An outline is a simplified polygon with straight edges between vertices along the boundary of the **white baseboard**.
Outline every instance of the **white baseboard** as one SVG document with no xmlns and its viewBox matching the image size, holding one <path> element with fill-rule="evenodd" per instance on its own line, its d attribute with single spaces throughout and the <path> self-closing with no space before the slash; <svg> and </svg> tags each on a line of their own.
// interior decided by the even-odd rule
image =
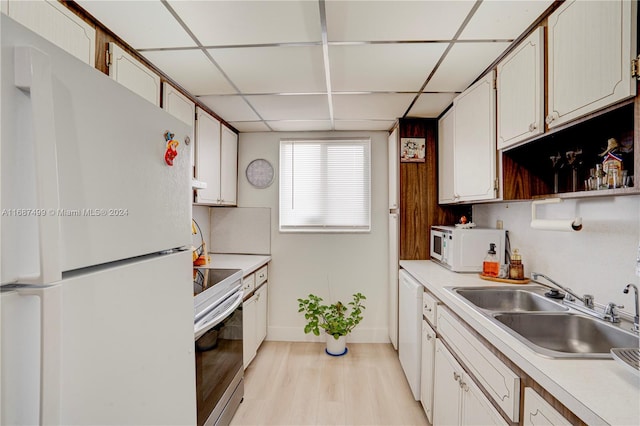
<svg viewBox="0 0 640 426">
<path fill-rule="evenodd" d="M 312 334 L 305 334 L 302 327 L 283 327 L 269 326 L 266 340 L 272 341 L 317 342 L 324 342 L 325 338 L 322 334 L 319 337 Z M 390 340 L 387 328 L 367 328 L 357 327 L 347 338 L 347 342 L 356 343 L 390 343 Z"/>
</svg>

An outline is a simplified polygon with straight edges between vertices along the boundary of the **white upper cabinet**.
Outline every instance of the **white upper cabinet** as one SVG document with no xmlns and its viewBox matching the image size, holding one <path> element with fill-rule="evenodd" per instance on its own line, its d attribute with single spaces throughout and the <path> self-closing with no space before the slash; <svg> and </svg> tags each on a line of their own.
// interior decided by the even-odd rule
<svg viewBox="0 0 640 426">
<path fill-rule="evenodd" d="M 220 156 L 221 160 L 220 167 L 220 200 L 219 204 L 226 205 L 237 205 L 237 164 L 238 142 L 238 135 L 224 125 L 221 125 L 221 151 Z"/>
<path fill-rule="evenodd" d="M 63 5 L 57 1 L 39 0 L 26 1 L 22 0 L 11 0 L 2 4 L 2 11 L 20 23 L 81 60 L 91 66 L 95 68 L 95 55 L 96 33 L 95 28 L 84 21 Z"/>
<path fill-rule="evenodd" d="M 631 60 L 636 56 L 637 2 L 626 0 L 612 0 L 610 1 L 567 1 L 551 14 L 548 21 L 548 113 L 546 121 L 550 128 L 580 117 L 621 100 L 635 95 L 636 82 L 631 75 Z"/>
<path fill-rule="evenodd" d="M 109 76 L 121 84 L 149 101 L 159 107 L 160 105 L 160 87 L 161 81 L 159 75 L 114 43 L 109 42 Z"/>
<path fill-rule="evenodd" d="M 497 195 L 496 178 L 496 145 L 495 118 L 496 114 L 494 80 L 493 70 L 454 99 L 454 159 L 453 163 L 454 177 L 454 190 L 456 201 L 475 201 L 495 199 Z"/>
<path fill-rule="evenodd" d="M 452 108 L 439 120 L 438 127 L 438 181 L 439 187 L 438 196 L 440 204 L 452 203 L 456 201 L 454 190 L 454 126 L 455 110 Z"/>
<path fill-rule="evenodd" d="M 196 178 L 200 181 L 206 182 L 207 188 L 197 190 L 196 203 L 201 204 L 219 204 L 220 194 L 220 122 L 212 116 L 199 108 L 197 108 L 196 135 Z"/>
<path fill-rule="evenodd" d="M 532 33 L 497 65 L 497 149 L 503 149 L 509 147 L 519 142 L 542 133 L 544 129 L 544 29 L 540 27 Z"/>
<path fill-rule="evenodd" d="M 195 103 L 188 98 L 171 85 L 165 82 L 163 85 L 163 102 L 162 100 L 163 109 L 170 113 L 170 114 L 192 127 L 189 136 L 191 143 L 191 158 L 192 174 L 195 166 L 195 150 L 193 146 L 195 142 L 194 133 L 195 135 Z"/>
<path fill-rule="evenodd" d="M 196 179 L 207 183 L 207 188 L 198 190 L 195 202 L 196 204 L 233 206 L 237 204 L 237 167 L 238 135 L 221 123 L 215 118 L 200 108 L 196 108 Z"/>
<path fill-rule="evenodd" d="M 388 175 L 389 193 L 389 208 L 390 210 L 399 208 L 399 168 L 398 164 L 399 160 L 398 147 L 398 127 L 396 127 L 390 135 L 388 139 L 388 160 L 389 164 L 388 169 L 389 177 Z"/>
</svg>

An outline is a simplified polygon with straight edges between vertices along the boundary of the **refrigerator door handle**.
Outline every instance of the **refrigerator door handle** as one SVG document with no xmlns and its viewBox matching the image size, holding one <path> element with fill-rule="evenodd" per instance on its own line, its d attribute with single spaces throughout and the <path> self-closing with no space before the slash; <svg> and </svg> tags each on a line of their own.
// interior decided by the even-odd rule
<svg viewBox="0 0 640 426">
<path fill-rule="evenodd" d="M 26 295 L 37 296 L 40 300 L 40 411 L 40 424 L 50 426 L 60 425 L 60 402 L 62 355 L 62 289 L 61 285 L 51 286 L 37 286 L 25 285 L 17 289 L 20 295 Z"/>
<path fill-rule="evenodd" d="M 36 172 L 36 191 L 38 216 L 39 256 L 40 270 L 38 275 L 21 277 L 18 282 L 32 284 L 44 284 L 53 283 L 61 280 L 61 269 L 59 255 L 59 219 L 58 215 L 59 203 L 58 169 L 52 79 L 51 63 L 48 56 L 35 48 L 26 46 L 17 46 L 15 50 L 14 83 L 16 87 L 30 94 L 31 109 L 32 113 Z"/>
<path fill-rule="evenodd" d="M 194 327 L 195 337 L 196 340 L 203 335 L 209 330 L 217 325 L 230 315 L 242 302 L 244 293 L 243 291 L 239 291 L 236 296 L 230 297 L 231 303 L 227 302 L 227 307 L 221 312 L 212 312 L 196 323 Z"/>
</svg>

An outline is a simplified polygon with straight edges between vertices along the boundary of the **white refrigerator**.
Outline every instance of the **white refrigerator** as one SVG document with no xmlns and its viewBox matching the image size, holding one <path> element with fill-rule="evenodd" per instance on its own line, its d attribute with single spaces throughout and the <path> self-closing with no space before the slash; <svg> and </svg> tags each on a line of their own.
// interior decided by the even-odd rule
<svg viewBox="0 0 640 426">
<path fill-rule="evenodd" d="M 0 96 L 1 100 L 0 205 L 1 340 L 0 424 L 168 424 L 175 425 L 196 424 L 196 415 L 191 252 L 185 249 L 191 245 L 190 150 L 183 138 L 191 129 L 172 116 L 8 18 L 1 14 Z M 172 167 L 165 160 L 167 145 L 165 131 L 172 131 L 179 143 Z"/>
</svg>

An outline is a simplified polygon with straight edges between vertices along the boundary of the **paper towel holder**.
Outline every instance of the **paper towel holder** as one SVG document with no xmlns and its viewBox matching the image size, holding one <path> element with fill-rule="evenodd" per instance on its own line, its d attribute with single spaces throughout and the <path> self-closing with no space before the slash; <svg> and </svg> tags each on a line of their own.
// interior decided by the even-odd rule
<svg viewBox="0 0 640 426">
<path fill-rule="evenodd" d="M 532 208 L 531 215 L 532 217 L 530 226 L 534 229 L 561 231 L 580 231 L 582 228 L 582 217 L 577 217 L 573 219 L 562 219 L 558 220 L 542 219 L 537 219 L 536 212 L 536 206 L 543 204 L 556 204 L 564 201 L 560 198 L 549 198 L 551 199 L 536 200 L 532 202 Z"/>
</svg>

